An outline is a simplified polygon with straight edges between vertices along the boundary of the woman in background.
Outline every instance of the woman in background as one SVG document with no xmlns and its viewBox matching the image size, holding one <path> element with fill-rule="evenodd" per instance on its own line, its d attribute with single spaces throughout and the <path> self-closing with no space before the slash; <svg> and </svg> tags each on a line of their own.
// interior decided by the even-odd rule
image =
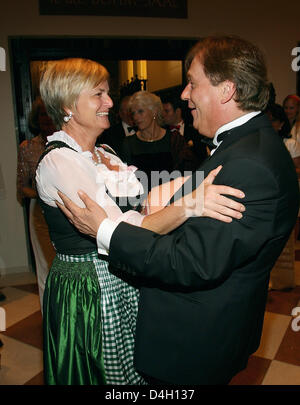
<svg viewBox="0 0 300 405">
<path fill-rule="evenodd" d="M 24 198 L 30 198 L 29 213 L 29 223 L 30 237 L 34 255 L 41 310 L 43 310 L 43 297 L 45 286 L 45 281 L 55 255 L 55 251 L 50 240 L 49 231 L 37 199 L 35 176 L 36 167 L 39 159 L 45 148 L 47 138 L 55 129 L 54 124 L 47 114 L 43 101 L 38 97 L 33 103 L 31 112 L 29 116 L 29 128 L 32 133 L 37 135 L 31 139 L 23 141 L 19 146 L 18 155 L 17 180 L 17 194 L 18 200 L 22 205 Z"/>
<path fill-rule="evenodd" d="M 132 114 L 133 119 L 138 128 L 137 132 L 133 135 L 125 139 L 123 143 L 123 150 L 121 156 L 126 163 L 137 167 L 139 171 L 145 173 L 145 184 L 143 181 L 144 188 L 148 191 L 159 184 L 154 176 L 154 173 L 165 171 L 170 173 L 176 170 L 182 174 L 186 171 L 194 171 L 198 166 L 198 160 L 187 144 L 184 138 L 177 132 L 172 133 L 170 129 L 166 129 L 162 127 L 164 123 L 163 114 L 163 106 L 159 97 L 152 93 L 145 91 L 140 91 L 133 94 L 129 102 L 129 108 Z M 145 186 L 147 181 L 148 187 Z"/>
<path fill-rule="evenodd" d="M 273 104 L 268 108 L 267 113 L 271 121 L 272 126 L 278 134 L 283 140 L 290 154 L 293 159 L 298 176 L 300 175 L 300 145 L 299 141 L 291 136 L 291 128 L 289 120 L 286 114 L 284 109 L 281 105 L 277 104 Z"/>
<path fill-rule="evenodd" d="M 299 217 L 297 223 L 290 236 L 281 254 L 277 260 L 271 272 L 270 276 L 269 289 L 280 290 L 287 289 L 295 287 L 295 240 L 298 236 L 299 230 Z M 292 138 L 290 132 L 291 128 L 289 120 L 282 106 L 277 104 L 272 104 L 267 111 L 267 115 L 269 116 L 272 125 L 275 130 L 282 139 L 290 154 L 293 159 L 298 176 L 299 178 L 300 170 L 300 144 L 296 139 Z"/>
<path fill-rule="evenodd" d="M 299 142 L 300 140 L 300 118 L 299 114 L 300 110 L 300 98 L 298 95 L 292 94 L 293 95 L 289 95 L 284 99 L 283 103 L 283 107 L 286 115 L 289 121 L 291 129 L 291 136 Z"/>
</svg>

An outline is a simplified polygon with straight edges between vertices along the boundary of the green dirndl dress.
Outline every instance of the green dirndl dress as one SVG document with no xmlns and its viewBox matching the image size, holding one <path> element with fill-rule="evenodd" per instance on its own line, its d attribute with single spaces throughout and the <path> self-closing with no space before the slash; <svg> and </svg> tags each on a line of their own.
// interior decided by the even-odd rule
<svg viewBox="0 0 300 405">
<path fill-rule="evenodd" d="M 98 258 L 97 252 L 81 255 L 69 255 L 57 254 L 49 273 L 46 284 L 43 309 L 44 313 L 44 367 L 45 383 L 51 385 L 91 385 L 114 384 L 126 385 L 135 384 L 146 384 L 142 377 L 134 370 L 133 361 L 134 336 L 138 302 L 138 290 L 129 285 L 109 272 L 107 262 Z"/>
<path fill-rule="evenodd" d="M 95 242 L 89 242 L 85 237 L 81 236 L 58 209 L 49 206 L 40 200 L 53 242 L 58 247 L 57 251 L 68 251 L 78 245 L 79 250 L 90 251 L 90 253 L 76 255 L 57 253 L 50 270 L 46 282 L 43 304 L 44 364 L 45 383 L 52 385 L 88 385 L 117 384 L 121 385 L 146 384 L 144 380 L 134 369 L 133 360 L 135 329 L 139 295 L 138 290 L 123 281 L 109 272 L 107 262 L 99 259 Z M 49 143 L 39 162 L 54 148 L 72 148 L 63 142 L 55 141 Z"/>
</svg>

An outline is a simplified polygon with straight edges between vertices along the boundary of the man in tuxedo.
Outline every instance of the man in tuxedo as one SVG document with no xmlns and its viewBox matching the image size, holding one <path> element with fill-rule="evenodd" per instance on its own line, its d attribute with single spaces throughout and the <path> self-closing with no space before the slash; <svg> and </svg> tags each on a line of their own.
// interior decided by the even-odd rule
<svg viewBox="0 0 300 405">
<path fill-rule="evenodd" d="M 166 126 L 168 128 L 172 131 L 178 131 L 185 139 L 187 143 L 197 157 L 198 162 L 198 166 L 206 159 L 208 155 L 207 148 L 206 144 L 202 140 L 204 139 L 193 126 L 186 121 L 183 117 L 183 109 L 184 111 L 183 101 L 174 97 L 166 97 L 162 100 L 163 108 L 163 115 Z"/>
<path fill-rule="evenodd" d="M 212 139 L 215 148 L 199 170 L 204 171 L 204 176 L 219 165 L 223 168 L 215 179 L 215 184 L 225 184 L 242 190 L 246 194 L 243 203 L 246 208 L 242 219 L 226 223 L 211 218 L 195 217 L 188 219 L 183 225 L 166 235 L 159 235 L 147 230 L 124 223 L 116 224 L 107 218 L 103 210 L 85 196 L 86 209 L 72 208 L 73 213 L 67 213 L 78 228 L 85 232 L 96 235 L 99 248 L 107 249 L 109 262 L 120 271 L 143 280 L 140 292 L 140 300 L 136 331 L 135 364 L 137 370 L 147 377 L 149 382 L 163 382 L 177 384 L 227 384 L 233 376 L 246 367 L 249 356 L 258 349 L 261 337 L 270 271 L 286 243 L 296 221 L 299 205 L 299 193 L 296 173 L 290 155 L 279 137 L 275 134 L 267 116 L 262 113 L 268 102 L 269 94 L 266 69 L 263 57 L 258 48 L 247 41 L 236 37 L 215 37 L 202 38 L 190 51 L 186 60 L 188 83 L 181 96 L 187 101 L 193 117 L 193 126 L 202 134 Z M 195 185 L 196 172 L 187 182 L 186 190 Z M 174 196 L 175 201 L 181 193 L 180 189 Z"/>
<path fill-rule="evenodd" d="M 136 130 L 130 112 L 128 108 L 128 104 L 131 96 L 125 96 L 121 101 L 119 111 L 120 122 L 119 122 L 103 132 L 101 135 L 97 144 L 106 144 L 110 146 L 118 155 L 122 155 L 122 147 L 123 141 L 126 137 L 134 134 Z"/>
</svg>

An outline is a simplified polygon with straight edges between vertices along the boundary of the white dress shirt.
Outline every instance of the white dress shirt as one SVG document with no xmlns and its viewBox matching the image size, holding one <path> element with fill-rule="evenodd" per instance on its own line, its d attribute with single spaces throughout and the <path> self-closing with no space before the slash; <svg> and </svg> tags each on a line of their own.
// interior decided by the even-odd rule
<svg viewBox="0 0 300 405">
<path fill-rule="evenodd" d="M 183 120 L 179 122 L 176 126 L 180 127 L 178 129 L 174 128 L 171 129 L 171 133 L 172 132 L 177 130 L 180 134 L 181 135 L 183 136 L 184 135 L 184 131 L 185 125 Z"/>
<path fill-rule="evenodd" d="M 40 197 L 48 206 L 56 207 L 55 201 L 62 202 L 56 191 L 61 191 L 79 206 L 84 207 L 84 205 L 77 193 L 80 188 L 85 192 L 105 210 L 109 218 L 117 223 L 123 221 L 139 226 L 142 222 L 144 216 L 137 212 L 132 210 L 123 213 L 113 199 L 107 195 L 106 188 L 113 197 L 134 197 L 143 193 L 143 187 L 134 174 L 135 167 L 126 165 L 116 156 L 107 152 L 102 148 L 96 148 L 103 153 L 105 157 L 110 159 L 111 165 L 119 165 L 119 171 L 113 171 L 107 168 L 105 164 L 101 163 L 96 166 L 92 158 L 92 153 L 88 151 L 83 151 L 73 138 L 63 131 L 59 131 L 48 137 L 47 140 L 49 142 L 57 140 L 65 143 L 75 150 L 72 150 L 67 148 L 55 149 L 47 154 L 43 159 L 39 165 L 36 174 L 36 179 L 37 189 Z M 100 248 L 99 253 L 103 253 Z"/>
<path fill-rule="evenodd" d="M 212 155 L 220 145 L 221 145 L 222 141 L 218 142 L 217 139 L 218 135 L 225 131 L 227 131 L 236 127 L 240 126 L 244 124 L 255 116 L 261 113 L 261 111 L 254 111 L 256 112 L 251 112 L 244 115 L 230 122 L 225 124 L 218 129 L 213 139 L 213 143 L 216 147 L 212 149 L 210 154 Z"/>
<path fill-rule="evenodd" d="M 122 124 L 126 137 L 131 136 L 135 134 L 135 131 L 133 130 L 130 131 L 128 130 L 129 126 L 128 124 L 123 121 L 122 120 Z"/>
</svg>

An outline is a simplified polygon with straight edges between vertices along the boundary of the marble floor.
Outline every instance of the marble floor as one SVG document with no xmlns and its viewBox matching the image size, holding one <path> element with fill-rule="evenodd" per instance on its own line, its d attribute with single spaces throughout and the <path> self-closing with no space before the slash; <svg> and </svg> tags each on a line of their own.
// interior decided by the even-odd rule
<svg viewBox="0 0 300 405">
<path fill-rule="evenodd" d="M 0 333 L 0 338 L 4 344 L 1 351 L 0 385 L 43 385 L 42 338 L 42 319 L 35 275 L 29 272 L 7 275 L 0 278 L 0 290 L 6 295 L 6 300 L 0 302 L 0 306 L 5 310 L 6 320 L 6 330 Z M 259 349 L 250 358 L 247 368 L 236 376 L 229 384 L 234 385 L 300 385 L 300 240 L 296 246 L 296 288 L 285 291 L 269 291 L 262 338 Z M 293 316 L 291 311 L 298 306 L 298 311 Z"/>
</svg>

